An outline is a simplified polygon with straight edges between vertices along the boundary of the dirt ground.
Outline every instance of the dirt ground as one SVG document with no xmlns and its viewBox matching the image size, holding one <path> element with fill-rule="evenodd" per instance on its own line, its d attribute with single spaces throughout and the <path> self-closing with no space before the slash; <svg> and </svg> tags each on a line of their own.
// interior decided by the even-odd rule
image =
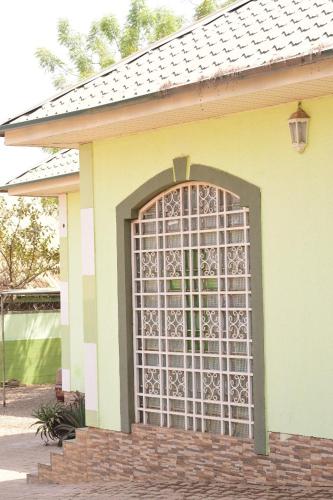
<svg viewBox="0 0 333 500">
<path fill-rule="evenodd" d="M 150 482 L 113 481 L 96 484 L 79 484 L 62 486 L 52 485 L 26 484 L 26 473 L 36 472 L 37 462 L 48 463 L 50 452 L 62 452 L 56 445 L 44 446 L 39 437 L 35 437 L 34 430 L 31 425 L 34 421 L 30 413 L 42 402 L 54 400 L 54 392 L 52 386 L 35 386 L 12 389 L 8 389 L 8 406 L 4 408 L 0 405 L 0 500 L 20 500 L 25 499 L 38 500 L 57 499 L 61 500 L 78 499 L 121 500 L 134 499 L 157 500 L 181 500 L 185 499 L 198 500 L 251 500 L 260 499 L 264 500 L 313 499 L 333 499 L 333 489 L 327 489 L 279 488 L 229 484 L 212 483 L 160 482 L 156 477 Z"/>
<path fill-rule="evenodd" d="M 2 498 L 2 487 L 4 482 L 19 479 L 25 479 L 27 473 L 37 471 L 37 462 L 49 462 L 50 450 L 55 451 L 60 451 L 56 446 L 44 446 L 39 438 L 35 436 L 35 428 L 31 427 L 32 423 L 36 420 L 31 416 L 33 410 L 42 402 L 50 401 L 55 399 L 53 387 L 49 386 L 29 386 L 25 387 L 6 389 L 7 397 L 7 406 L 3 408 L 2 401 L 2 394 L 1 392 L 0 413 L 0 498 Z"/>
</svg>

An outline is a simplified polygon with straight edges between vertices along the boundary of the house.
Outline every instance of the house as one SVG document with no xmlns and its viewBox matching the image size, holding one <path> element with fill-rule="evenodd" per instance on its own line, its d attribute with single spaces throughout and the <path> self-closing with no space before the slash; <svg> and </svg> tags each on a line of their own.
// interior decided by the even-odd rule
<svg viewBox="0 0 333 500">
<path fill-rule="evenodd" d="M 116 477 L 186 477 L 196 480 L 227 477 L 261 482 L 333 485 L 333 373 L 331 229 L 333 210 L 331 121 L 333 106 L 333 5 L 331 0 L 249 0 L 238 2 L 133 55 L 3 124 L 0 129 L 8 145 L 71 148 L 80 150 L 79 183 L 69 176 L 35 181 L 36 192 L 47 196 L 47 184 L 61 199 L 62 312 L 64 343 L 83 333 L 82 360 L 88 429 L 80 430 L 74 443 L 65 443 L 65 455 L 52 457 L 52 466 L 40 466 L 39 479 L 57 482 Z M 68 350 L 63 366 L 66 388 L 76 390 L 79 378 Z M 22 183 L 13 194 L 32 190 Z"/>
</svg>

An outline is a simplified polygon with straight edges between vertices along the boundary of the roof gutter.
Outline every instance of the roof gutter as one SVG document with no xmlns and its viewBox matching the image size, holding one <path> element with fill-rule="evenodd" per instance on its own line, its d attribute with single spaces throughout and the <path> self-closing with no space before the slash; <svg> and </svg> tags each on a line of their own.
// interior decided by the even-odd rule
<svg viewBox="0 0 333 500">
<path fill-rule="evenodd" d="M 159 90 L 151 93 L 122 100 L 122 101 L 113 102 L 98 106 L 50 116 L 33 120 L 15 123 L 6 123 L 0 126 L 0 137 L 4 137 L 7 130 L 19 129 L 53 121 L 91 114 L 105 110 L 115 109 L 129 105 L 142 103 L 156 99 L 160 99 L 167 95 L 172 95 L 190 88 L 200 87 L 204 84 L 208 84 L 214 82 L 238 79 L 244 79 L 252 76 L 279 70 L 291 68 L 298 66 L 310 65 L 322 61 L 333 58 L 333 47 L 327 50 L 315 52 L 286 60 L 280 60 L 271 64 L 239 71 L 235 70 L 234 72 L 224 74 L 217 71 L 215 76 L 212 76 L 210 79 L 202 80 L 188 84 L 184 84 Z"/>
<path fill-rule="evenodd" d="M 10 189 L 18 188 L 31 185 L 33 184 L 44 183 L 47 181 L 51 181 L 56 179 L 62 181 L 60 180 L 65 180 L 71 177 L 77 176 L 79 173 L 79 169 L 78 171 L 65 174 L 42 178 L 43 179 L 38 179 L 24 182 L 9 184 L 3 185 L 5 186 L 0 186 L 0 193 L 8 193 Z"/>
</svg>

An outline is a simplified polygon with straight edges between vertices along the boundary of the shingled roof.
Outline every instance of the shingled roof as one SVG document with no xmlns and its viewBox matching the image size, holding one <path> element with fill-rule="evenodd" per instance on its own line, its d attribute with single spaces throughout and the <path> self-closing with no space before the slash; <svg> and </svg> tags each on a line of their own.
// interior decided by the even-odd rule
<svg viewBox="0 0 333 500">
<path fill-rule="evenodd" d="M 11 180 L 1 189 L 4 190 L 13 186 L 50 179 L 57 177 L 78 173 L 80 169 L 79 166 L 79 154 L 77 150 L 63 150 L 50 157 L 45 161 L 30 169 L 19 176 Z"/>
<path fill-rule="evenodd" d="M 224 75 L 241 74 L 246 71 L 264 67 L 269 67 L 278 62 L 296 59 L 314 54 L 323 56 L 333 50 L 333 0 L 244 0 L 238 2 L 151 46 L 113 65 L 99 74 L 64 91 L 53 98 L 9 121 L 3 126 L 41 119 L 46 119 L 53 116 L 93 109 L 114 103 L 119 103 L 165 90 L 190 84 Z"/>
</svg>

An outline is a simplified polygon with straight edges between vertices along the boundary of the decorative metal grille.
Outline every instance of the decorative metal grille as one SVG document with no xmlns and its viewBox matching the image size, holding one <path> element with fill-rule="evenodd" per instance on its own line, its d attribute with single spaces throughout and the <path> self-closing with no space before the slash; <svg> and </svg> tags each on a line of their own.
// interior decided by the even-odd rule
<svg viewBox="0 0 333 500">
<path fill-rule="evenodd" d="M 137 220 L 132 223 L 133 288 L 136 421 L 146 424 L 253 438 L 252 372 L 251 307 L 249 256 L 249 209 L 240 206 L 239 197 L 212 185 L 199 183 L 184 183 L 158 196 L 142 209 Z"/>
<path fill-rule="evenodd" d="M 5 313 L 17 313 L 22 312 L 22 313 L 42 311 L 60 311 L 60 293 L 53 292 L 50 294 L 36 290 L 35 294 L 30 288 L 26 292 L 22 291 L 8 290 L 5 296 L 4 307 Z"/>
</svg>

